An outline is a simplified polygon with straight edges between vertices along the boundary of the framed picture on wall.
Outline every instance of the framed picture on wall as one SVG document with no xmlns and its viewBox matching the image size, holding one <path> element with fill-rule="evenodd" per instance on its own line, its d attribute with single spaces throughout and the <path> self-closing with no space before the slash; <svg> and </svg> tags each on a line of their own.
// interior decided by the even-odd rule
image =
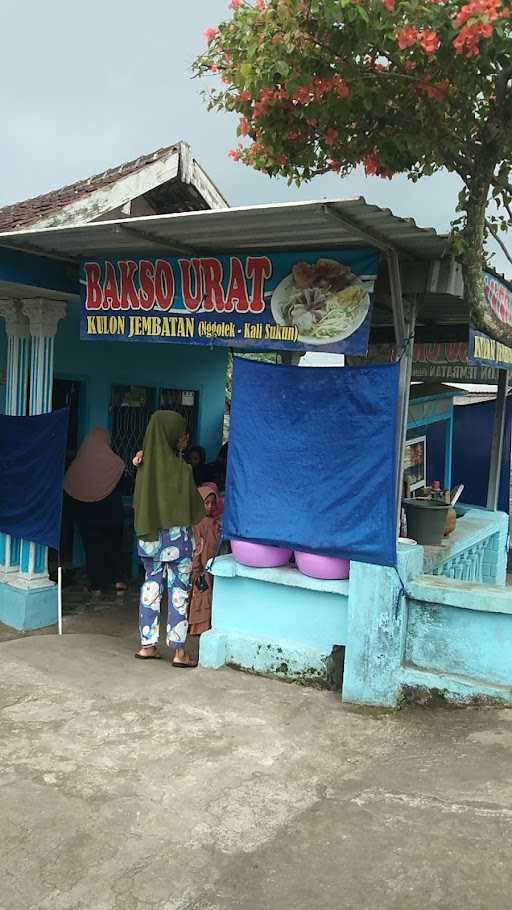
<svg viewBox="0 0 512 910">
<path fill-rule="evenodd" d="M 413 492 L 426 486 L 426 436 L 422 436 L 406 440 L 404 467 L 404 483 L 409 490 Z"/>
</svg>

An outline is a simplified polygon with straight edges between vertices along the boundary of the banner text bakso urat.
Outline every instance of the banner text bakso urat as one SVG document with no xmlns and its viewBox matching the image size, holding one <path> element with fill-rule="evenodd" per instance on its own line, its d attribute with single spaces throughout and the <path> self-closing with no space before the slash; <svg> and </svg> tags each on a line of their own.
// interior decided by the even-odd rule
<svg viewBox="0 0 512 910">
<path fill-rule="evenodd" d="M 83 261 L 81 268 L 81 337 L 86 340 L 117 340 L 229 346 L 242 349 L 324 350 L 363 355 L 367 350 L 373 288 L 379 256 L 373 248 L 347 251 L 323 251 L 271 254 L 240 254 L 186 258 L 156 257 L 152 258 L 126 257 Z"/>
</svg>

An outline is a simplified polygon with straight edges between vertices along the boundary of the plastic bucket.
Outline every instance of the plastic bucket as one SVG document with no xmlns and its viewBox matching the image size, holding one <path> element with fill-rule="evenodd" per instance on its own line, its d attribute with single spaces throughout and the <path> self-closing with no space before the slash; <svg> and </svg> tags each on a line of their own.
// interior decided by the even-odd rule
<svg viewBox="0 0 512 910">
<path fill-rule="evenodd" d="M 427 500 L 416 500 L 410 499 L 403 502 L 406 513 L 408 535 L 416 540 L 418 544 L 439 546 L 443 538 L 448 513 L 450 505 Z"/>
<path fill-rule="evenodd" d="M 307 576 L 319 579 L 330 580 L 340 580 L 349 578 L 349 561 L 343 559 L 305 553 L 300 551 L 295 551 L 295 558 L 297 567 L 301 573 Z"/>
<path fill-rule="evenodd" d="M 260 568 L 276 568 L 287 564 L 290 560 L 292 555 L 292 551 L 287 549 L 252 543 L 246 541 L 232 540 L 231 545 L 232 554 L 238 563 L 251 567 Z"/>
</svg>

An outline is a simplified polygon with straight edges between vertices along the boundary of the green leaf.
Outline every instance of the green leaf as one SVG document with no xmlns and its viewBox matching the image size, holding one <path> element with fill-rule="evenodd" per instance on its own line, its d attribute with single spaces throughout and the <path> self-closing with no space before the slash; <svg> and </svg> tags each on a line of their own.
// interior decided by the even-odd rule
<svg viewBox="0 0 512 910">
<path fill-rule="evenodd" d="M 290 71 L 290 68 L 286 62 L 282 60 L 278 60 L 274 65 L 274 70 L 282 76 L 287 77 Z"/>
<path fill-rule="evenodd" d="M 364 21 L 367 25 L 370 21 L 370 19 L 368 13 L 364 8 L 364 7 L 356 3 L 355 7 L 354 7 L 358 14 Z"/>
</svg>

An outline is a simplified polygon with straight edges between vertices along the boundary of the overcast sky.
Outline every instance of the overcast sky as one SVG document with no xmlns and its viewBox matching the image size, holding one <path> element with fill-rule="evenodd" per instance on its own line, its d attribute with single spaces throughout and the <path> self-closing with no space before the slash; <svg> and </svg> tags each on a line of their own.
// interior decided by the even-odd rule
<svg viewBox="0 0 512 910">
<path fill-rule="evenodd" d="M 272 180 L 230 160 L 226 151 L 236 143 L 232 116 L 208 113 L 200 96 L 201 82 L 191 78 L 191 62 L 204 45 L 203 30 L 226 16 L 227 0 L 89 0 L 79 3 L 68 0 L 0 0 L 1 146 L 0 205 L 18 201 L 80 179 L 182 139 L 191 143 L 194 154 L 233 205 L 327 197 L 363 195 L 368 201 L 389 207 L 397 214 L 414 218 L 418 224 L 447 231 L 456 205 L 458 181 L 449 175 L 438 175 L 415 185 L 398 177 L 390 181 L 366 177 L 359 173 L 342 180 L 330 174 L 298 189 L 288 187 L 285 180 Z M 500 270 L 509 271 L 502 258 L 494 260 Z"/>
</svg>

